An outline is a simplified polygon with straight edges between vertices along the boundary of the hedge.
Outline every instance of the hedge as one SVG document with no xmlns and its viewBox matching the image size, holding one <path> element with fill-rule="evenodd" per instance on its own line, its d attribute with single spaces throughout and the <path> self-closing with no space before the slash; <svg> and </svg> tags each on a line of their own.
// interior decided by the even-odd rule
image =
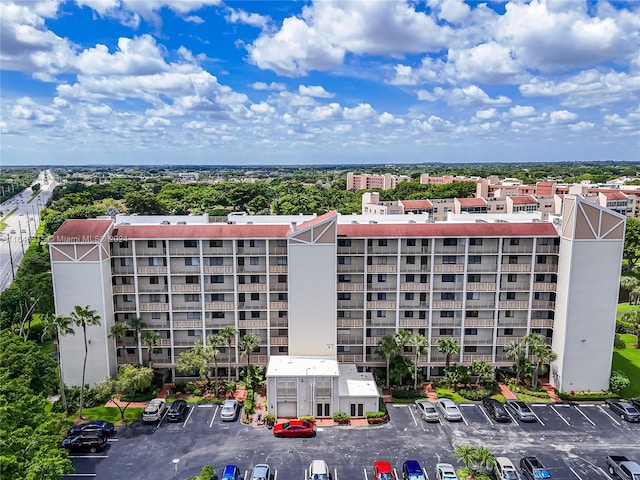
<svg viewBox="0 0 640 480">
<path fill-rule="evenodd" d="M 604 400 L 610 398 L 614 398 L 617 396 L 611 392 L 605 391 L 601 391 L 599 392 L 574 392 L 573 394 L 569 393 L 561 392 L 556 392 L 559 398 L 566 401 L 587 401 Z"/>
</svg>

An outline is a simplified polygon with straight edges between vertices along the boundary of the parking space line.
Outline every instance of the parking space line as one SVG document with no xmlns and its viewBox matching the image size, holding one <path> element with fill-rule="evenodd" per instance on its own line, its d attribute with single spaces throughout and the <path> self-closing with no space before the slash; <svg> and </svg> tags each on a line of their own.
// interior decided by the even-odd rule
<svg viewBox="0 0 640 480">
<path fill-rule="evenodd" d="M 306 480 L 308 478 L 307 475 L 307 470 L 305 467 L 304 472 L 304 479 Z"/>
<path fill-rule="evenodd" d="M 367 471 L 366 473 L 366 468 L 363 469 L 364 475 L 364 479 L 367 480 L 368 480 Z"/>
<path fill-rule="evenodd" d="M 460 413 L 461 417 L 464 422 L 466 426 L 469 426 L 468 422 L 466 420 L 465 416 L 463 415 L 461 410 L 459 409 L 458 409 Z"/>
<path fill-rule="evenodd" d="M 69 455 L 68 458 L 71 459 L 83 459 L 88 458 L 92 459 L 97 458 L 109 458 L 109 456 L 107 455 Z"/>
<path fill-rule="evenodd" d="M 569 422 L 559 413 L 553 405 L 549 405 L 552 410 L 569 426 L 571 426 Z"/>
<path fill-rule="evenodd" d="M 578 406 L 574 406 L 575 410 L 579 412 L 585 419 L 595 427 L 596 426 L 594 422 L 583 412 L 581 410 Z"/>
<path fill-rule="evenodd" d="M 63 474 L 60 476 L 67 477 L 94 477 L 98 475 L 95 473 L 72 473 L 70 474 Z"/>
<path fill-rule="evenodd" d="M 165 410 L 164 414 L 161 419 L 156 426 L 156 430 L 160 428 L 160 427 L 167 415 L 169 411 L 169 408 L 165 408 Z"/>
<path fill-rule="evenodd" d="M 277 468 L 274 472 L 274 480 L 277 480 Z"/>
<path fill-rule="evenodd" d="M 583 480 L 576 472 L 572 467 L 569 467 L 569 468 L 572 472 L 579 480 Z"/>
<path fill-rule="evenodd" d="M 217 414 L 218 408 L 218 406 L 216 406 L 212 419 L 210 423 L 209 428 L 212 428 L 214 422 Z"/>
<path fill-rule="evenodd" d="M 620 426 L 621 424 L 607 412 L 605 410 L 602 406 L 598 406 L 599 409 L 607 416 L 617 425 Z"/>
<path fill-rule="evenodd" d="M 338 470 L 334 468 L 334 480 L 338 480 L 337 471 Z"/>
<path fill-rule="evenodd" d="M 494 425 L 487 413 L 486 413 L 484 408 L 480 406 L 478 406 L 481 411 L 483 414 L 487 419 L 491 425 Z"/>
<path fill-rule="evenodd" d="M 407 407 L 411 415 L 414 422 L 415 426 L 418 426 L 418 423 L 417 423 L 414 415 L 412 410 L 413 410 L 411 406 L 407 405 Z"/>
<path fill-rule="evenodd" d="M 514 424 L 518 426 L 519 428 L 523 428 L 522 427 L 520 424 L 512 414 L 507 408 L 503 409 L 505 410 L 511 419 L 513 423 Z"/>
<path fill-rule="evenodd" d="M 546 426 L 545 425 L 535 412 L 531 408 L 531 411 L 534 416 L 537 420 L 542 426 Z M 547 404 L 531 404 L 532 407 L 535 406 L 547 406 Z"/>
<path fill-rule="evenodd" d="M 244 477 L 243 476 L 244 480 L 248 479 L 247 478 L 248 472 L 249 471 L 245 470 Z"/>
<path fill-rule="evenodd" d="M 393 467 L 394 477 L 394 478 L 398 479 L 399 478 L 396 471 L 395 467 Z"/>
<path fill-rule="evenodd" d="M 188 414 L 187 418 L 184 422 L 182 428 L 184 429 L 188 422 L 195 409 L 196 408 L 191 407 L 190 410 L 189 414 Z"/>
<path fill-rule="evenodd" d="M 119 440 L 116 438 L 110 438 L 106 440 L 109 442 L 116 442 Z"/>
</svg>

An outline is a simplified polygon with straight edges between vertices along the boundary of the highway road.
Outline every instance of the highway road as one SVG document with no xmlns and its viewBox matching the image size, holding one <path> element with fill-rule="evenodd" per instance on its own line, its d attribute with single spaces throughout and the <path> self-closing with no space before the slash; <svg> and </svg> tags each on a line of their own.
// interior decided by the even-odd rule
<svg viewBox="0 0 640 480">
<path fill-rule="evenodd" d="M 35 197 L 31 186 L 0 205 L 2 216 L 12 212 L 4 221 L 8 224 L 0 233 L 0 292 L 11 286 L 14 275 L 17 270 L 31 239 L 35 234 L 40 223 L 40 211 L 45 208 L 53 190 L 57 184 L 50 170 L 43 170 L 33 184 L 40 183 L 41 189 Z"/>
</svg>

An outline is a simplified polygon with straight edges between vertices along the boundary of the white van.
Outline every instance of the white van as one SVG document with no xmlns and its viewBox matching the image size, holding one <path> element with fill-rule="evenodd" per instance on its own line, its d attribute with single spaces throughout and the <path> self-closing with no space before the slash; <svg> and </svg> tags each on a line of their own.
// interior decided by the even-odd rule
<svg viewBox="0 0 640 480">
<path fill-rule="evenodd" d="M 518 473 L 514 465 L 508 458 L 504 457 L 496 457 L 495 459 L 494 474 L 498 480 L 520 480 L 521 478 Z"/>
</svg>

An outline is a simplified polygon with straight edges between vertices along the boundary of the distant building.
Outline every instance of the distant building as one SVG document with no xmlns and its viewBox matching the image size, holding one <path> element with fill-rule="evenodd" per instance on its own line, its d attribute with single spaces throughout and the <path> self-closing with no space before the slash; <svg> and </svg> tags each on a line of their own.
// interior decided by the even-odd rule
<svg viewBox="0 0 640 480">
<path fill-rule="evenodd" d="M 180 181 L 185 183 L 192 182 L 197 182 L 199 179 L 199 173 L 197 172 L 179 172 L 178 175 L 180 179 Z"/>
<path fill-rule="evenodd" d="M 352 172 L 347 172 L 347 180 L 346 189 L 351 191 L 366 190 L 377 188 L 379 189 L 386 190 L 395 188 L 397 184 L 403 181 L 409 181 L 411 177 L 403 175 L 393 175 L 388 173 L 380 175 L 375 175 L 363 173 L 359 174 Z"/>
</svg>

